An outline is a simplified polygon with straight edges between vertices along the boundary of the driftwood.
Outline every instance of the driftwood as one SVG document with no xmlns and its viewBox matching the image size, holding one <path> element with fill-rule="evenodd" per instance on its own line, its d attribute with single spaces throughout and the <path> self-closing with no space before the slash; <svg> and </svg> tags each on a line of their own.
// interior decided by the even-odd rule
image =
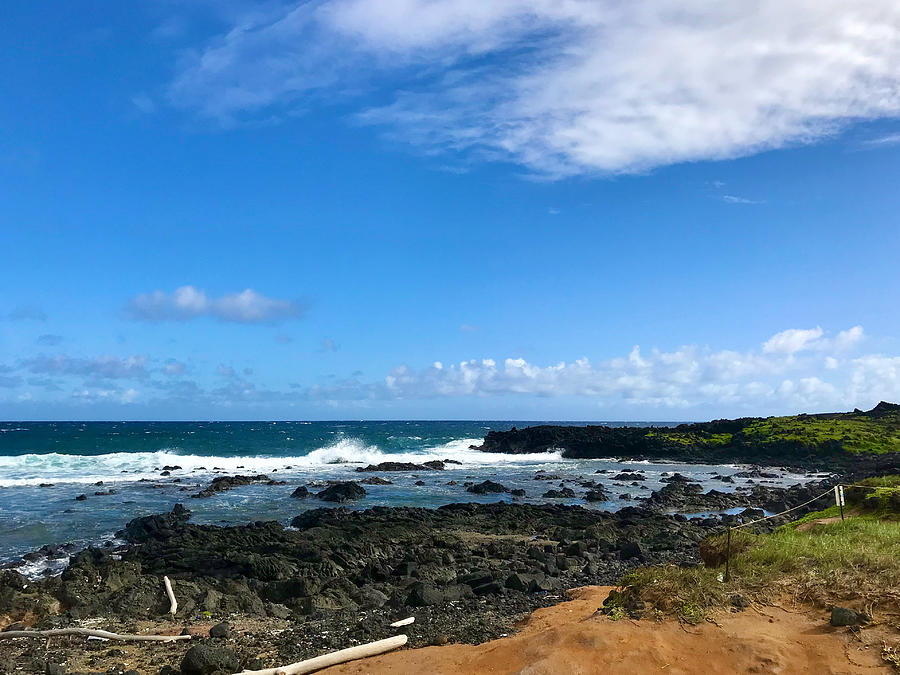
<svg viewBox="0 0 900 675">
<path fill-rule="evenodd" d="M 404 619 L 396 621 L 390 624 L 390 627 L 398 628 L 412 624 L 415 621 L 415 617 L 409 617 Z"/>
<path fill-rule="evenodd" d="M 408 638 L 405 634 L 341 650 L 292 664 L 279 667 L 253 671 L 243 671 L 235 675 L 303 675 L 331 666 L 354 660 L 384 653 L 398 648 L 406 644 Z"/>
<path fill-rule="evenodd" d="M 77 635 L 113 640 L 126 641 L 152 641 L 167 642 L 191 639 L 191 635 L 140 635 L 118 634 L 101 630 L 78 628 L 63 628 L 65 629 L 10 631 L 0 632 L 0 640 L 19 638 L 47 637 Z"/>
<path fill-rule="evenodd" d="M 163 579 L 166 592 L 168 597 L 170 601 L 170 614 L 174 616 L 177 610 L 178 604 L 173 591 L 172 585 L 168 577 L 164 575 Z"/>
</svg>

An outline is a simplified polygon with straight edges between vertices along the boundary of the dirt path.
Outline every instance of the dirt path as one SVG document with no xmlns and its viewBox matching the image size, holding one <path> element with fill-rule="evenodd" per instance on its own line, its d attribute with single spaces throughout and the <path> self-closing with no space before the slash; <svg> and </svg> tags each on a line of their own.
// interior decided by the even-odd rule
<svg viewBox="0 0 900 675">
<path fill-rule="evenodd" d="M 675 622 L 631 621 L 626 619 L 614 622 L 596 612 L 609 592 L 609 587 L 588 587 L 572 591 L 573 601 L 536 611 L 517 635 L 476 646 L 454 645 L 401 651 L 321 671 L 328 675 L 440 675 L 463 674 L 580 675 L 611 673 L 619 675 L 652 673 L 716 675 L 738 673 L 804 673 L 853 675 L 891 672 L 881 659 L 881 636 L 863 634 L 862 640 L 872 642 L 869 646 L 844 630 L 829 627 L 826 612 L 792 611 L 770 607 L 717 616 L 718 625 L 683 626 Z"/>
</svg>

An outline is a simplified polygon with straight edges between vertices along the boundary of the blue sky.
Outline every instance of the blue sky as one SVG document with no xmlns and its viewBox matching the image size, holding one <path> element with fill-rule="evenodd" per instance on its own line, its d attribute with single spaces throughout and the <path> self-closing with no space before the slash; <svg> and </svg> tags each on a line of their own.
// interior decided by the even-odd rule
<svg viewBox="0 0 900 675">
<path fill-rule="evenodd" d="M 15 3 L 3 9 L 0 102 L 0 418 L 15 419 L 686 419 L 870 407 L 882 399 L 900 400 L 900 280 L 900 190 L 900 9 L 892 2 L 768 2 L 711 9 L 666 2 L 605 3 L 344 0 L 298 3 L 158 2 Z"/>
</svg>

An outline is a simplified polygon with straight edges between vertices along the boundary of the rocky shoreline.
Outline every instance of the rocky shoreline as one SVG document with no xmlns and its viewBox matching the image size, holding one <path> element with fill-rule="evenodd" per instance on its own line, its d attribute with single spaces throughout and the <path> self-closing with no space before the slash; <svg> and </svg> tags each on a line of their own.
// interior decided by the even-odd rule
<svg viewBox="0 0 900 675">
<path fill-rule="evenodd" d="M 189 509 L 177 504 L 171 512 L 134 519 L 118 535 L 126 544 L 77 552 L 62 575 L 32 582 L 11 570 L 0 572 L 0 630 L 21 624 L 42 628 L 60 627 L 90 619 L 102 619 L 105 627 L 134 629 L 140 622 L 164 621 L 169 607 L 159 581 L 164 574 L 173 580 L 180 605 L 172 627 L 193 631 L 210 622 L 244 620 L 280 627 L 276 638 L 245 631 L 232 637 L 229 648 L 244 665 L 285 663 L 390 634 L 389 622 L 414 614 L 417 620 L 408 630 L 412 647 L 447 642 L 479 643 L 511 632 L 518 621 L 536 608 L 562 601 L 564 590 L 585 585 L 612 584 L 630 568 L 646 564 L 697 564 L 699 541 L 741 516 L 713 516 L 689 519 L 677 512 L 716 511 L 743 505 L 774 512 L 804 502 L 828 489 L 825 480 L 787 488 L 756 486 L 739 494 L 700 489 L 698 484 L 675 474 L 660 491 L 613 514 L 577 506 L 501 502 L 452 504 L 437 508 L 375 507 L 364 510 L 318 508 L 299 514 L 288 527 L 273 521 L 226 527 L 191 524 Z M 41 645 L 16 645 L 6 662 L 29 673 L 42 658 Z M 180 643 L 162 648 L 174 673 L 188 646 Z M 830 501 L 827 497 L 803 510 L 822 508 Z M 639 473 L 614 477 L 639 483 Z M 592 492 L 590 476 L 580 482 Z M 751 509 L 744 518 L 762 514 Z"/>
</svg>

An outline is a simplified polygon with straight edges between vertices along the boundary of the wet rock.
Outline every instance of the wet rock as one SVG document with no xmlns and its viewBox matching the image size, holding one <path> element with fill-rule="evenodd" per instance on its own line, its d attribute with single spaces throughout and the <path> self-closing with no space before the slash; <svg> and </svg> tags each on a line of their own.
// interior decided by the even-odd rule
<svg viewBox="0 0 900 675">
<path fill-rule="evenodd" d="M 624 481 L 643 481 L 647 478 L 639 473 L 633 472 L 622 472 L 613 477 L 613 480 Z"/>
<path fill-rule="evenodd" d="M 601 488 L 596 488 L 587 492 L 584 497 L 586 501 L 591 502 L 598 502 L 607 501 L 609 498 L 608 494 Z"/>
<path fill-rule="evenodd" d="M 210 485 L 190 497 L 194 498 L 208 498 L 220 492 L 230 490 L 239 487 L 257 483 L 275 484 L 268 476 L 261 474 L 253 476 L 236 475 L 234 476 L 222 476 L 214 478 Z"/>
<path fill-rule="evenodd" d="M 183 675 L 219 675 L 223 673 L 236 673 L 240 666 L 240 660 L 236 654 L 230 650 L 225 648 L 206 645 L 198 645 L 190 648 L 182 660 L 180 668 Z"/>
<path fill-rule="evenodd" d="M 526 497 L 526 491 L 523 489 L 514 489 L 510 491 L 510 494 L 515 497 Z"/>
<path fill-rule="evenodd" d="M 426 484 L 424 481 L 420 480 L 419 480 L 414 483 L 417 486 L 425 486 Z"/>
<path fill-rule="evenodd" d="M 76 502 L 77 501 L 85 501 L 88 499 L 87 498 L 86 494 L 81 494 L 75 497 Z"/>
<path fill-rule="evenodd" d="M 290 497 L 296 499 L 305 499 L 311 496 L 312 494 L 306 486 L 300 486 L 291 493 Z"/>
<path fill-rule="evenodd" d="M 327 501 L 341 503 L 348 501 L 364 498 L 367 494 L 364 488 L 357 483 L 351 481 L 347 482 L 341 482 L 331 486 L 316 494 L 317 498 Z"/>
<path fill-rule="evenodd" d="M 577 495 L 571 488 L 565 487 L 559 490 L 550 489 L 541 496 L 544 498 L 552 499 L 569 498 L 575 498 Z"/>
<path fill-rule="evenodd" d="M 660 482 L 665 483 L 693 483 L 697 481 L 680 473 L 676 472 L 671 475 L 660 478 Z"/>
<path fill-rule="evenodd" d="M 399 471 L 404 472 L 409 471 L 444 470 L 444 462 L 435 460 L 419 464 L 407 462 L 398 462 L 388 461 L 377 464 L 371 464 L 365 467 L 357 467 L 354 471 L 359 472 L 392 471 Z"/>
<path fill-rule="evenodd" d="M 466 491 L 475 494 L 489 494 L 508 493 L 509 489 L 503 485 L 490 480 L 486 480 L 481 483 L 469 486 Z"/>
<path fill-rule="evenodd" d="M 372 477 L 368 477 L 360 481 L 359 480 L 360 484 L 367 485 L 391 485 L 394 483 L 392 481 L 376 476 Z"/>
</svg>

